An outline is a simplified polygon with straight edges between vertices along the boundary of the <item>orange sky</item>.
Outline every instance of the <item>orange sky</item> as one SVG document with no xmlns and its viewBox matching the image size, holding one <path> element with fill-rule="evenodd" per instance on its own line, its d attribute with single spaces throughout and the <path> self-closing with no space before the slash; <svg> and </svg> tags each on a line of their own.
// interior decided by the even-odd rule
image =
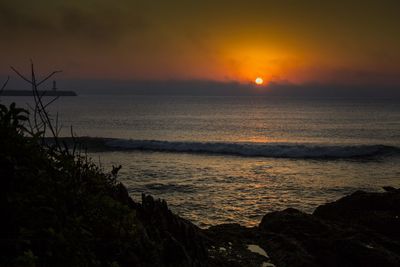
<svg viewBox="0 0 400 267">
<path fill-rule="evenodd" d="M 400 5 L 397 1 L 323 1 L 208 1 L 108 1 L 104 0 L 74 1 L 17 1 L 0 1 L 0 29 L 2 36 L 0 47 L 0 73 L 9 74 L 9 64 L 22 68 L 33 59 L 41 70 L 63 69 L 63 78 L 98 78 L 130 80 L 188 80 L 192 79 L 249 82 L 259 76 L 268 81 L 295 83 L 384 84 L 400 85 L 400 21 L 398 17 Z"/>
</svg>

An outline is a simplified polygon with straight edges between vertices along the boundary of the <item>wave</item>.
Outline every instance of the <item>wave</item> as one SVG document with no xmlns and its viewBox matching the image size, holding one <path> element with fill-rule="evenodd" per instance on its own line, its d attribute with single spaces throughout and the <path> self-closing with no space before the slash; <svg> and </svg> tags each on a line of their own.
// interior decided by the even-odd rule
<svg viewBox="0 0 400 267">
<path fill-rule="evenodd" d="M 211 154 L 230 155 L 253 157 L 290 158 L 304 158 L 327 159 L 356 158 L 364 158 L 382 156 L 400 156 L 400 147 L 384 145 L 331 145 L 309 144 L 287 143 L 242 143 L 220 142 L 193 142 L 171 141 L 137 140 L 113 139 L 105 141 L 105 145 L 110 149 L 121 150 L 132 150 L 168 152 L 181 153 Z"/>
</svg>

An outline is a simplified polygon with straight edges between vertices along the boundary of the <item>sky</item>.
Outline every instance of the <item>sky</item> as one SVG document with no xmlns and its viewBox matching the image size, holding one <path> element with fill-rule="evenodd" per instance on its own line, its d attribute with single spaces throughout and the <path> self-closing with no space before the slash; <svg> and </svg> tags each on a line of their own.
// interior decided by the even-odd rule
<svg viewBox="0 0 400 267">
<path fill-rule="evenodd" d="M 78 81 L 86 80 L 129 81 L 190 81 L 250 84 L 257 77 L 262 77 L 267 85 L 288 85 L 301 86 L 312 84 L 320 87 L 335 85 L 360 87 L 382 86 L 391 88 L 400 86 L 400 1 L 310 1 L 266 0 L 226 1 L 122 0 L 91 0 L 81 1 L 40 0 L 32 1 L 12 0 L 0 0 L 0 72 L 2 76 L 11 74 L 9 65 L 27 72 L 31 58 L 41 73 L 59 69 L 63 70 L 60 79 Z"/>
</svg>

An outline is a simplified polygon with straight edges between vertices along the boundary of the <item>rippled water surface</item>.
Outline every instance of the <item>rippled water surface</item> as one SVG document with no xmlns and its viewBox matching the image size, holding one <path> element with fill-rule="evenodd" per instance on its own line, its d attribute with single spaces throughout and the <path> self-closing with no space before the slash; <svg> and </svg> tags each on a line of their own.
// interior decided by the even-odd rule
<svg viewBox="0 0 400 267">
<path fill-rule="evenodd" d="M 76 135 L 119 138 L 115 142 L 127 151 L 114 151 L 92 154 L 95 161 L 100 161 L 105 169 L 110 169 L 112 165 L 123 165 L 119 178 L 128 188 L 133 197 L 137 199 L 143 191 L 166 200 L 174 211 L 203 227 L 214 224 L 228 222 L 239 222 L 246 225 L 255 225 L 266 212 L 291 207 L 310 212 L 318 205 L 359 189 L 378 190 L 384 185 L 400 186 L 400 105 L 398 100 L 382 99 L 303 99 L 252 97 L 200 97 L 130 96 L 80 96 L 62 99 L 51 108 L 59 113 L 64 126 L 74 125 Z M 17 102 L 24 103 L 30 99 L 18 98 Z M 4 101 L 16 100 L 10 98 Z"/>
<path fill-rule="evenodd" d="M 310 212 L 318 205 L 327 201 L 331 201 L 339 197 L 359 189 L 376 190 L 385 185 L 391 185 L 400 186 L 399 159 L 383 160 L 312 160 L 261 158 L 229 156 L 218 156 L 149 152 L 113 152 L 98 154 L 106 166 L 121 164 L 125 167 L 121 170 L 121 179 L 128 187 L 130 192 L 136 199 L 140 199 L 140 193 L 145 192 L 167 200 L 172 209 L 184 217 L 189 219 L 201 226 L 205 226 L 218 223 L 237 222 L 247 225 L 253 225 L 259 223 L 262 216 L 268 211 L 279 210 L 288 207 L 293 207 Z"/>
</svg>

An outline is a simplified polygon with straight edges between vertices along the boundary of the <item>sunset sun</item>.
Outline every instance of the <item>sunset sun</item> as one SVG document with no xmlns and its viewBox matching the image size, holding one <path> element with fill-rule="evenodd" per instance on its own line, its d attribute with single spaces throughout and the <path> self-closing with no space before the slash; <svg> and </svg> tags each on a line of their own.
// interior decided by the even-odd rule
<svg viewBox="0 0 400 267">
<path fill-rule="evenodd" d="M 400 0 L 293 1 L 251 0 L 242 1 L 124 0 L 117 1 L 97 0 L 0 0 L 0 96 L 0 267 L 37 266 L 160 266 L 259 267 L 306 266 L 323 267 L 400 266 Z"/>
<path fill-rule="evenodd" d="M 265 82 L 264 81 L 261 77 L 257 77 L 255 80 L 255 82 L 257 85 L 261 85 Z"/>
</svg>

